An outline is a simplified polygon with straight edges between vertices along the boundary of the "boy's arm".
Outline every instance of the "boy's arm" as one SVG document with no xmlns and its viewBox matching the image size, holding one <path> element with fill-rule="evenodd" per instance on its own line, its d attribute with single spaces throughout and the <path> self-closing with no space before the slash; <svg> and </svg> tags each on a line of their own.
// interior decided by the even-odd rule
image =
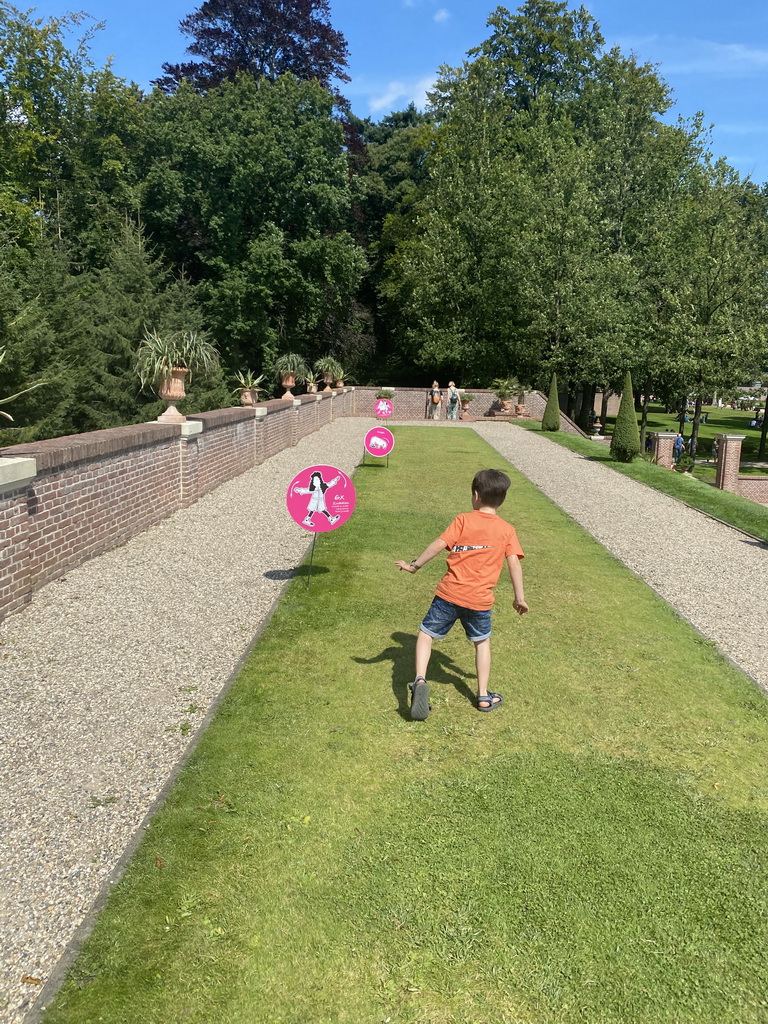
<svg viewBox="0 0 768 1024">
<path fill-rule="evenodd" d="M 399 569 L 414 573 L 447 547 L 445 543 L 440 537 L 434 541 L 416 558 L 410 563 L 400 560 L 395 563 Z"/>
<path fill-rule="evenodd" d="M 506 559 L 514 591 L 514 597 L 513 606 L 520 616 L 529 611 L 524 595 L 522 569 L 519 557 L 515 554 L 509 554 Z"/>
</svg>

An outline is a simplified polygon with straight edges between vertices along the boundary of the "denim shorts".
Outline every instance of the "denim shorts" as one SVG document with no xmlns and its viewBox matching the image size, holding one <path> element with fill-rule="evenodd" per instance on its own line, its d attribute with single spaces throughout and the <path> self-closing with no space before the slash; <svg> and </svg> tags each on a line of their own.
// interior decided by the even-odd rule
<svg viewBox="0 0 768 1024">
<path fill-rule="evenodd" d="M 469 641 L 477 643 L 489 638 L 491 634 L 491 610 L 478 610 L 461 607 L 439 597 L 435 596 L 427 613 L 420 625 L 420 630 L 436 639 L 442 639 L 447 635 L 456 621 L 460 620 Z"/>
</svg>

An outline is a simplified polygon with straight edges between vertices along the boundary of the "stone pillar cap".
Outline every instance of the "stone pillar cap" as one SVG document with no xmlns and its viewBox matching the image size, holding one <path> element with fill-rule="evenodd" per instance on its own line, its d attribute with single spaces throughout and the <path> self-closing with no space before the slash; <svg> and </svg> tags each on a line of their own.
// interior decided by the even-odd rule
<svg viewBox="0 0 768 1024">
<path fill-rule="evenodd" d="M 256 419 L 260 419 L 266 417 L 268 413 L 268 408 L 254 408 L 254 415 Z"/>
<path fill-rule="evenodd" d="M 654 436 L 660 438 L 673 438 L 677 436 L 677 432 L 659 431 L 650 431 L 651 436 Z"/>
<path fill-rule="evenodd" d="M 746 437 L 746 435 L 734 434 L 730 434 L 723 433 L 715 436 L 719 439 L 726 440 L 744 440 Z"/>
</svg>

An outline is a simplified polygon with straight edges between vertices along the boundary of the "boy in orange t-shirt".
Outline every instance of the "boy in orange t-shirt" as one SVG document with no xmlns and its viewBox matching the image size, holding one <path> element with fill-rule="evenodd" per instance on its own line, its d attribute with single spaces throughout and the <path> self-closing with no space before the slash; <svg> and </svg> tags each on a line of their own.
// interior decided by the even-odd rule
<svg viewBox="0 0 768 1024">
<path fill-rule="evenodd" d="M 500 705 L 503 699 L 500 694 L 488 691 L 490 664 L 491 609 L 494 602 L 494 589 L 506 559 L 514 591 L 513 607 L 521 616 L 527 612 L 520 561 L 524 556 L 513 527 L 497 516 L 497 509 L 504 501 L 511 482 L 507 474 L 490 469 L 477 472 L 472 483 L 472 513 L 459 515 L 438 538 L 410 563 L 399 561 L 395 563 L 400 569 L 413 573 L 445 549 L 449 550 L 446 573 L 438 585 L 431 607 L 421 624 L 416 646 L 416 677 L 411 687 L 411 718 L 425 720 L 429 712 L 429 687 L 425 678 L 434 639 L 444 638 L 457 620 L 461 621 L 468 639 L 474 644 L 477 676 L 477 709 L 488 713 Z"/>
</svg>

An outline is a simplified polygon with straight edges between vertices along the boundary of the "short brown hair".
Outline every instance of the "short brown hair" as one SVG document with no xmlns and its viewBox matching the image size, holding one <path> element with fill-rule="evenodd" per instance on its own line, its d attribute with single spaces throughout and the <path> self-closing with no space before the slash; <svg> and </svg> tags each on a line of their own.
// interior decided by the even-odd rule
<svg viewBox="0 0 768 1024">
<path fill-rule="evenodd" d="M 473 479 L 472 486 L 472 491 L 477 494 L 482 503 L 496 509 L 504 502 L 508 490 L 511 484 L 510 478 L 502 472 L 492 469 L 486 469 L 478 472 Z"/>
</svg>

